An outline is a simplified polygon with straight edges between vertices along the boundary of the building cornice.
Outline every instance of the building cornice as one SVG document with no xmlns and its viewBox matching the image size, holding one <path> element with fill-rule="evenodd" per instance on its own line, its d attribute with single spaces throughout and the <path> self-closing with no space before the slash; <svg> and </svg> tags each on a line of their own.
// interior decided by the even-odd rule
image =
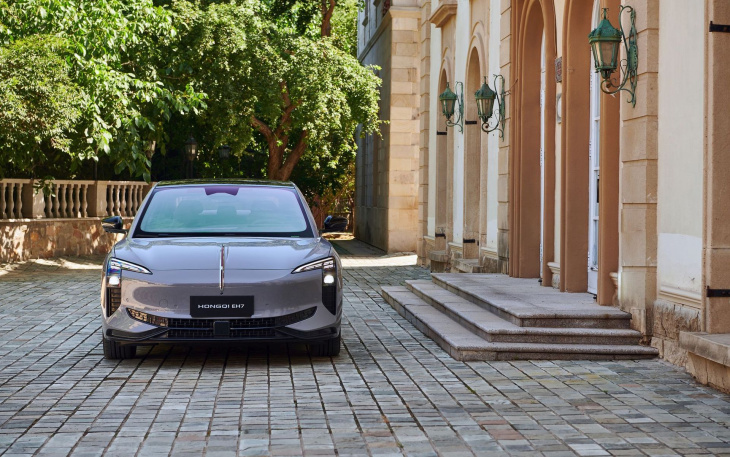
<svg viewBox="0 0 730 457">
<path fill-rule="evenodd" d="M 418 7 L 391 6 L 374 34 L 363 49 L 358 56 L 358 60 L 362 62 L 376 42 L 377 42 L 385 29 L 390 26 L 393 18 L 415 18 L 420 20 L 421 15 L 420 8 Z"/>
<path fill-rule="evenodd" d="M 437 9 L 433 11 L 429 19 L 432 24 L 439 28 L 443 27 L 446 24 L 456 15 L 457 9 L 457 0 L 441 0 Z"/>
</svg>

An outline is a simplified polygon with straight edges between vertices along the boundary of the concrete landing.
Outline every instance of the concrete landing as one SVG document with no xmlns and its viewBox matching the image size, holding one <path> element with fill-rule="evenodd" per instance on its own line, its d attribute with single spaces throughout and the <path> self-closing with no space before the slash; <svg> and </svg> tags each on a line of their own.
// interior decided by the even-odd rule
<svg viewBox="0 0 730 457">
<path fill-rule="evenodd" d="M 383 287 L 381 294 L 392 307 L 458 360 L 580 359 L 587 360 L 626 359 L 656 357 L 657 349 L 638 345 L 641 333 L 630 329 L 630 315 L 618 309 L 596 305 L 591 295 L 563 293 L 541 286 L 534 280 L 517 279 L 495 274 L 433 274 L 432 281 L 406 281 L 406 286 Z"/>
</svg>

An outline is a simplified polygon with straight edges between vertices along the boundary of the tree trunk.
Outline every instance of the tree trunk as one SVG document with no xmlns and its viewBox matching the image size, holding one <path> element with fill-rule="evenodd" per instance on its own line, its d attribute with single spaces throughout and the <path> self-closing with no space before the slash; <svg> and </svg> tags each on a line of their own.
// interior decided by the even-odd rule
<svg viewBox="0 0 730 457">
<path fill-rule="evenodd" d="M 321 2 L 322 23 L 321 24 L 321 37 L 327 37 L 331 36 L 331 20 L 336 4 L 336 0 L 320 0 Z"/>
</svg>

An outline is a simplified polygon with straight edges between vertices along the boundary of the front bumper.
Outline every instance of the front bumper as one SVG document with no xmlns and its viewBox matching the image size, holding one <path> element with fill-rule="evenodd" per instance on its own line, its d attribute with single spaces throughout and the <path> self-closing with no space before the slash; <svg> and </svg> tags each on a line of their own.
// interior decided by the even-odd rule
<svg viewBox="0 0 730 457">
<path fill-rule="evenodd" d="M 305 272 L 293 275 L 288 271 L 266 270 L 262 271 L 233 271 L 228 275 L 230 282 L 222 296 L 230 295 L 255 296 L 253 316 L 236 318 L 222 317 L 192 318 L 190 307 L 190 295 L 220 296 L 219 286 L 206 283 L 205 277 L 195 277 L 196 285 L 189 282 L 176 283 L 176 277 L 169 272 L 156 273 L 153 282 L 145 275 L 124 272 L 119 307 L 109 315 L 102 306 L 102 325 L 105 338 L 124 344 L 151 344 L 169 342 L 214 342 L 237 341 L 264 342 L 293 342 L 297 341 L 316 342 L 330 339 L 339 335 L 342 310 L 342 293 L 339 287 L 335 299 L 337 304 L 335 314 L 324 305 L 322 287 L 322 275 L 320 271 Z M 106 298 L 105 281 L 102 281 L 102 303 Z M 197 272 L 199 276 L 203 276 L 206 272 Z"/>
<path fill-rule="evenodd" d="M 246 329 L 231 335 L 218 335 L 201 332 L 194 334 L 178 334 L 173 331 L 176 329 L 158 328 L 142 332 L 129 332 L 107 328 L 105 334 L 106 338 L 123 344 L 145 345 L 149 344 L 168 343 L 215 342 L 224 343 L 228 342 L 273 343 L 277 342 L 284 343 L 293 343 L 297 342 L 312 343 L 322 342 L 338 336 L 340 332 L 340 320 L 333 326 L 311 331 L 300 331 L 285 327 L 264 329 Z"/>
</svg>

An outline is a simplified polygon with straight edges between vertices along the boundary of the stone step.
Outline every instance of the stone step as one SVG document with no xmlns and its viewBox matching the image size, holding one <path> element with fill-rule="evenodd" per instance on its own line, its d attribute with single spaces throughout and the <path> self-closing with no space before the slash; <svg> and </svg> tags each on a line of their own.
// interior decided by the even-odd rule
<svg viewBox="0 0 730 457">
<path fill-rule="evenodd" d="M 401 286 L 389 286 L 381 288 L 381 295 L 395 310 L 457 360 L 467 361 L 508 360 L 602 360 L 652 358 L 658 354 L 655 348 L 634 345 L 549 344 L 539 343 L 488 342 L 424 301 L 405 287 Z"/>
<path fill-rule="evenodd" d="M 436 285 L 432 281 L 424 280 L 406 281 L 406 288 L 425 302 L 463 326 L 476 335 L 490 342 L 501 342 L 581 344 L 602 345 L 606 344 L 621 345 L 637 345 L 642 336 L 640 332 L 628 329 L 580 328 L 566 328 L 520 327 L 487 311 L 483 308 Z"/>
<path fill-rule="evenodd" d="M 454 263 L 454 269 L 455 269 L 462 273 L 482 273 L 482 268 L 479 262 L 479 259 L 457 259 Z"/>
<path fill-rule="evenodd" d="M 436 285 L 475 304 L 492 313 L 520 327 L 539 327 L 556 328 L 560 327 L 579 328 L 597 328 L 630 329 L 631 315 L 616 308 L 597 305 L 591 295 L 586 293 L 566 293 L 547 287 L 543 287 L 534 279 L 511 278 L 501 274 L 486 274 L 432 273 L 432 280 Z"/>
</svg>

